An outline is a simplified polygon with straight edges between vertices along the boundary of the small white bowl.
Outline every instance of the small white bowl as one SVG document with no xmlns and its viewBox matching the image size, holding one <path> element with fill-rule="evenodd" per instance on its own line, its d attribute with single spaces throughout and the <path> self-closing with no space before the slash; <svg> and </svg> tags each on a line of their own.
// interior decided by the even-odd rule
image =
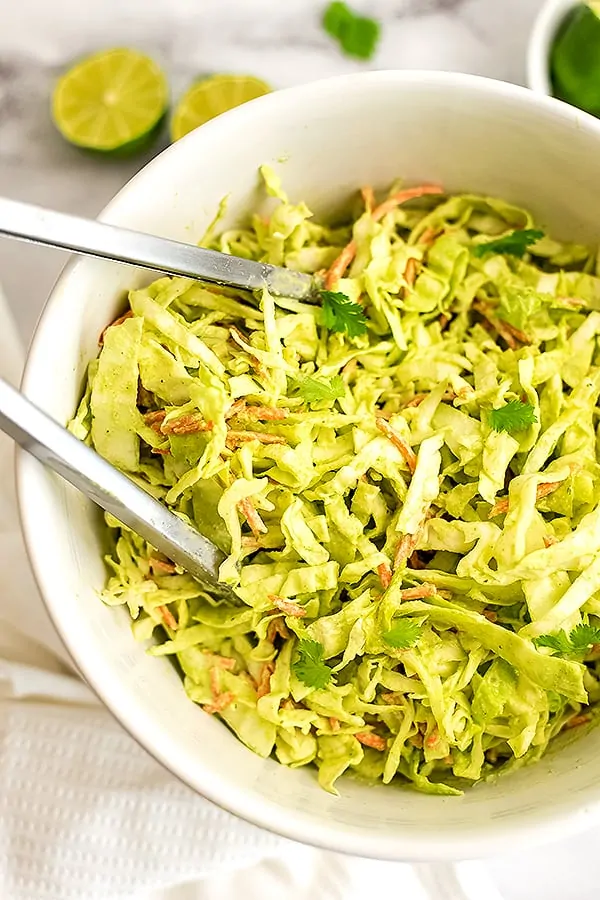
<svg viewBox="0 0 600 900">
<path fill-rule="evenodd" d="M 547 0 L 540 10 L 535 22 L 528 45 L 527 72 L 528 85 L 533 91 L 550 96 L 553 95 L 550 73 L 550 54 L 553 43 L 559 29 L 569 12 L 581 4 L 581 0 Z"/>
<path fill-rule="evenodd" d="M 552 235 L 577 242 L 598 241 L 600 198 L 600 122 L 570 106 L 513 85 L 459 74 L 394 71 L 352 75 L 273 93 L 213 120 L 166 150 L 125 186 L 102 215 L 103 220 L 180 240 L 197 241 L 224 195 L 231 195 L 225 227 L 258 206 L 257 168 L 267 162 L 278 170 L 291 197 L 304 200 L 320 215 L 331 213 L 364 183 L 383 188 L 400 175 L 410 184 L 424 180 L 443 183 L 449 191 L 479 191 L 527 206 Z M 21 453 L 17 466 L 22 521 L 32 565 L 50 614 L 82 674 L 129 732 L 172 772 L 204 796 L 241 817 L 293 839 L 362 856 L 400 860 L 448 860 L 508 853 L 600 823 L 600 728 L 510 776 L 474 788 L 460 798 L 435 797 L 343 779 L 339 799 L 320 790 L 312 768 L 292 769 L 254 755 L 217 719 L 206 714 L 186 697 L 178 674 L 166 658 L 151 657 L 132 637 L 127 610 L 106 607 L 97 596 L 107 577 L 102 558 L 105 532 L 97 508 L 34 460 Z M 149 273 L 99 260 L 70 261 L 47 303 L 31 348 L 24 381 L 25 394 L 63 424 L 75 411 L 87 363 L 98 354 L 98 334 L 121 310 L 126 289 L 153 279 Z"/>
</svg>

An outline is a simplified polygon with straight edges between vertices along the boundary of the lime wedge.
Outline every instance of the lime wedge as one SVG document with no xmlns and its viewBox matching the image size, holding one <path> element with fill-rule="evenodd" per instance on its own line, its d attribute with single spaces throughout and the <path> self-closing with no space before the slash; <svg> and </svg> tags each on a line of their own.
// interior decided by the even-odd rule
<svg viewBox="0 0 600 900">
<path fill-rule="evenodd" d="M 600 2 L 591 2 L 577 6 L 572 14 L 568 16 L 558 34 L 551 52 L 551 74 L 555 96 L 587 112 L 600 116 Z"/>
<path fill-rule="evenodd" d="M 171 124 L 171 138 L 174 142 L 211 119 L 233 108 L 270 92 L 271 88 L 260 80 L 251 76 L 218 74 L 192 85 L 175 108 Z"/>
<path fill-rule="evenodd" d="M 60 78 L 55 87 L 52 99 L 52 115 L 57 128 L 69 142 L 82 148 L 108 154 L 126 154 L 147 145 L 157 132 L 167 108 L 168 92 L 166 80 L 161 70 L 150 58 L 135 50 L 117 48 L 94 54 L 80 61 Z"/>
</svg>

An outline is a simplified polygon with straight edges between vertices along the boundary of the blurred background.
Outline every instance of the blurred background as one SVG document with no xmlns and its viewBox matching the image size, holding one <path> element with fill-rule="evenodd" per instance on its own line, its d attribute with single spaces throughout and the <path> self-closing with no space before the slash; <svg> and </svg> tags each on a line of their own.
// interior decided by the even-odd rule
<svg viewBox="0 0 600 900">
<path fill-rule="evenodd" d="M 168 143 L 168 129 L 146 154 L 122 161 L 88 157 L 64 141 L 51 122 L 49 101 L 57 77 L 78 58 L 107 47 L 132 46 L 152 56 L 166 72 L 174 99 L 195 79 L 213 73 L 242 73 L 262 78 L 275 89 L 360 69 L 425 68 L 467 72 L 525 84 L 525 58 L 530 29 L 543 0 L 352 0 L 352 8 L 381 22 L 381 36 L 375 56 L 366 63 L 345 57 L 321 26 L 325 0 L 79 0 L 6 0 L 0 4 L 0 195 L 95 217 L 118 190 L 149 158 Z M 64 262 L 62 253 L 0 240 L 0 281 L 15 313 L 22 336 L 28 342 L 45 299 Z"/>
</svg>

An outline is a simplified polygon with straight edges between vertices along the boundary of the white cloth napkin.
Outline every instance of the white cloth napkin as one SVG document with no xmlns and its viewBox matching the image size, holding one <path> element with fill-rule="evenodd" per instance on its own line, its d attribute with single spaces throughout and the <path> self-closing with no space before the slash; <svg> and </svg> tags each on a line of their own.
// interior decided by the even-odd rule
<svg viewBox="0 0 600 900">
<path fill-rule="evenodd" d="M 0 900 L 194 900 L 228 900 L 240 894 L 246 900 L 360 900 L 373 888 L 409 900 L 500 900 L 491 888 L 483 885 L 478 864 L 430 867 L 359 860 L 321 851 L 278 838 L 227 814 L 177 781 L 126 734 L 75 673 L 47 615 L 30 572 L 18 524 L 12 471 L 13 444 L 0 432 L 0 568 Z M 0 375 L 17 384 L 23 360 L 19 340 L 0 289 Z"/>
</svg>

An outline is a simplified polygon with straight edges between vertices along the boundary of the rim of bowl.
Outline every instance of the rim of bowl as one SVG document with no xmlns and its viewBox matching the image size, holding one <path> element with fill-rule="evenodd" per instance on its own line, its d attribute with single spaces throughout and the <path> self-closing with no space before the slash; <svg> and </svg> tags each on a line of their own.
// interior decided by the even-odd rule
<svg viewBox="0 0 600 900">
<path fill-rule="evenodd" d="M 593 798 L 588 792 L 584 803 L 575 801 L 569 808 L 508 825 L 502 820 L 484 832 L 475 830 L 468 837 L 436 836 L 378 838 L 370 840 L 369 835 L 344 832 L 326 821 L 298 821 L 292 812 L 284 814 L 268 800 L 258 805 L 246 794 L 198 767 L 193 775 L 171 760 L 155 738 L 161 735 L 144 719 L 139 717 L 135 703 L 130 704 L 116 688 L 101 679 L 78 642 L 72 639 L 70 623 L 60 616 L 60 598 L 56 597 L 35 547 L 36 502 L 27 483 L 26 471 L 31 458 L 18 447 L 16 459 L 16 479 L 19 513 L 25 545 L 36 582 L 50 618 L 81 675 L 115 718 L 140 746 L 183 783 L 225 811 L 276 835 L 330 851 L 383 860 L 422 862 L 441 862 L 497 856 L 504 842 L 507 849 L 518 843 L 521 848 L 536 846 L 580 833 L 600 819 L 600 782 Z M 543 107 L 578 127 L 590 128 L 596 132 L 600 143 L 600 122 L 595 118 L 551 97 L 542 97 L 521 86 L 480 76 L 431 70 L 385 70 L 350 74 L 316 81 L 271 93 L 236 108 L 203 125 L 202 129 L 219 130 L 222 119 L 236 117 L 242 127 L 252 117 L 254 104 L 273 105 L 293 103 L 296 96 L 343 88 L 351 93 L 355 84 L 373 81 L 468 87 L 474 91 L 511 98 L 517 103 Z M 38 369 L 37 352 L 44 339 L 44 325 L 55 298 L 65 286 L 79 258 L 74 256 L 65 265 L 50 294 L 41 315 L 28 351 L 21 388 L 35 403 L 35 387 L 44 377 L 44 368 Z M 98 220 L 118 223 L 120 207 L 130 192 L 152 177 L 163 156 L 175 156 L 181 143 L 197 140 L 197 132 L 193 132 L 166 149 L 127 182 L 98 216 Z"/>
<path fill-rule="evenodd" d="M 569 12 L 581 4 L 581 0 L 546 0 L 535 20 L 529 41 L 527 55 L 527 82 L 530 89 L 537 93 L 553 96 L 550 74 L 550 53 L 553 42 L 561 25 Z"/>
</svg>

